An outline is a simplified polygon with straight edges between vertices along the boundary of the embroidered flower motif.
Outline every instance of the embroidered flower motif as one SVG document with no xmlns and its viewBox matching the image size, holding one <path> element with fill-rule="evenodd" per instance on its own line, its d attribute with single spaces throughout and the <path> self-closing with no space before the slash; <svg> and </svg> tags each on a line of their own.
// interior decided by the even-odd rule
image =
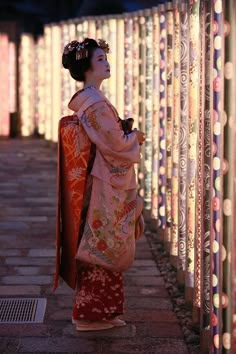
<svg viewBox="0 0 236 354">
<path fill-rule="evenodd" d="M 96 130 L 96 131 L 100 130 L 101 127 L 96 118 L 96 116 L 95 112 L 91 112 L 87 115 L 86 119 L 87 117 L 87 122 L 89 125 L 90 126 Z"/>
<path fill-rule="evenodd" d="M 113 248 L 114 244 L 114 240 L 110 238 L 107 240 L 107 245 L 109 248 Z"/>
<path fill-rule="evenodd" d="M 94 220 L 92 224 L 92 227 L 96 230 L 102 227 L 103 225 L 101 221 L 102 220 L 96 219 L 98 220 Z"/>
<path fill-rule="evenodd" d="M 82 177 L 83 171 L 84 170 L 86 169 L 79 167 L 81 168 L 73 168 L 69 173 L 68 179 L 70 180 L 79 179 Z"/>
<path fill-rule="evenodd" d="M 107 249 L 107 245 L 105 241 L 101 240 L 100 240 L 97 245 L 97 249 L 101 251 L 103 251 Z"/>
</svg>

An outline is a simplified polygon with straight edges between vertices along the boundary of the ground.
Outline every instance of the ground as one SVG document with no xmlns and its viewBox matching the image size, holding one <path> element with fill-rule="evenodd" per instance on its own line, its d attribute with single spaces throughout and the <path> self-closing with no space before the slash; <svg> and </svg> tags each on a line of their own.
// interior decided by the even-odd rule
<svg viewBox="0 0 236 354">
<path fill-rule="evenodd" d="M 52 293 L 52 288 L 55 258 L 55 225 L 56 203 L 56 161 L 57 155 L 55 146 L 41 139 L 16 139 L 8 140 L 2 139 L 0 143 L 0 245 L 0 273 L 1 277 L 0 292 L 0 297 L 47 297 L 47 304 L 45 318 L 43 324 L 0 324 L 0 353 L 73 353 L 120 354 L 144 353 L 149 354 L 187 354 L 188 350 L 163 279 L 154 259 L 145 235 L 138 243 L 136 259 L 132 267 L 125 274 L 126 313 L 123 318 L 128 322 L 126 327 L 87 333 L 77 333 L 71 322 L 71 315 L 74 293 L 66 284 L 62 282 L 56 292 Z"/>
</svg>

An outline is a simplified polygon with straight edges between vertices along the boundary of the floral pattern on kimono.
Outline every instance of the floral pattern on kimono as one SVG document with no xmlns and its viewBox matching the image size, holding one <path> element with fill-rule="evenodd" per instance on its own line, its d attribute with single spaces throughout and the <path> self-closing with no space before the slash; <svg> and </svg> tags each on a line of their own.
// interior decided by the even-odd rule
<svg viewBox="0 0 236 354">
<path fill-rule="evenodd" d="M 140 148 L 135 132 L 125 135 L 120 124 L 118 115 L 115 109 L 100 91 L 88 89 L 76 96 L 68 106 L 75 111 L 89 139 L 96 147 L 96 154 L 91 172 L 88 178 L 86 193 L 87 197 L 86 201 L 88 210 L 83 215 L 82 221 L 83 227 L 80 231 L 80 237 L 84 238 L 86 231 L 90 234 L 89 246 L 96 249 L 103 257 L 106 250 L 106 261 L 114 256 L 114 247 L 121 247 L 123 237 L 134 238 L 136 211 L 137 185 L 134 168 L 134 164 L 140 162 Z M 123 279 L 122 273 L 108 270 L 98 265 L 79 263 L 77 282 L 77 289 L 76 298 L 73 310 L 73 319 L 78 320 L 88 320 L 97 321 L 114 317 L 124 312 Z M 90 99 L 94 95 L 94 102 L 82 112 L 80 108 L 88 98 Z"/>
<path fill-rule="evenodd" d="M 74 320 L 83 320 L 98 321 L 111 319 L 124 313 L 123 277 L 122 273 L 109 271 L 99 266 L 89 265 L 79 267 L 79 272 L 76 297 L 73 309 L 72 316 Z"/>
</svg>

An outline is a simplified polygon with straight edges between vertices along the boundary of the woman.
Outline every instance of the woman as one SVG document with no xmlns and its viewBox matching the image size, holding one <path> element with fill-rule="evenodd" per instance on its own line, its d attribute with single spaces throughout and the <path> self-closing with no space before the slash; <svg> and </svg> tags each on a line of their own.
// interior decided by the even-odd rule
<svg viewBox="0 0 236 354">
<path fill-rule="evenodd" d="M 105 41 L 86 38 L 83 42 L 72 41 L 65 47 L 62 59 L 63 66 L 70 71 L 71 77 L 77 81 L 84 82 L 84 88 L 74 95 L 69 104 L 69 108 L 75 112 L 74 116 L 62 118 L 59 125 L 59 191 L 57 241 L 57 269 L 54 288 L 57 287 L 59 273 L 69 286 L 76 289 L 76 297 L 73 309 L 72 320 L 78 331 L 108 329 L 117 326 L 124 326 L 125 322 L 118 317 L 124 313 L 123 281 L 122 272 L 112 270 L 111 266 L 116 257 L 116 263 L 120 261 L 124 263 L 121 267 L 127 267 L 132 260 L 123 247 L 124 238 L 129 240 L 129 251 L 135 247 L 134 237 L 138 238 L 143 232 L 143 223 L 141 213 L 141 205 L 137 195 L 137 187 L 134 169 L 134 163 L 140 163 L 140 146 L 145 140 L 144 134 L 138 130 L 124 129 L 124 123 L 120 119 L 116 110 L 103 94 L 100 88 L 102 81 L 110 77 L 110 67 L 106 57 L 110 47 Z M 92 262 L 84 260 L 82 250 L 86 250 Z"/>
</svg>

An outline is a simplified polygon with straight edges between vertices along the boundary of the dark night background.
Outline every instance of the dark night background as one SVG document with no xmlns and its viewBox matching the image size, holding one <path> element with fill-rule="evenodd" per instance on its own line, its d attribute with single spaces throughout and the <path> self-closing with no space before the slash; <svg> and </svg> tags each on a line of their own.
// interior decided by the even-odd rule
<svg viewBox="0 0 236 354">
<path fill-rule="evenodd" d="M 16 21 L 21 32 L 22 31 L 29 32 L 36 35 L 43 33 L 43 25 L 47 23 L 58 22 L 62 20 L 66 20 L 72 18 L 84 16 L 102 15 L 109 14 L 118 14 L 118 13 L 134 11 L 155 6 L 166 1 L 150 0 L 138 0 L 134 1 L 130 0 L 63 0 L 28 0 L 24 1 L 20 0 L 0 0 L 0 20 L 1 24 L 0 29 L 4 27 L 4 22 L 12 21 Z"/>
</svg>

